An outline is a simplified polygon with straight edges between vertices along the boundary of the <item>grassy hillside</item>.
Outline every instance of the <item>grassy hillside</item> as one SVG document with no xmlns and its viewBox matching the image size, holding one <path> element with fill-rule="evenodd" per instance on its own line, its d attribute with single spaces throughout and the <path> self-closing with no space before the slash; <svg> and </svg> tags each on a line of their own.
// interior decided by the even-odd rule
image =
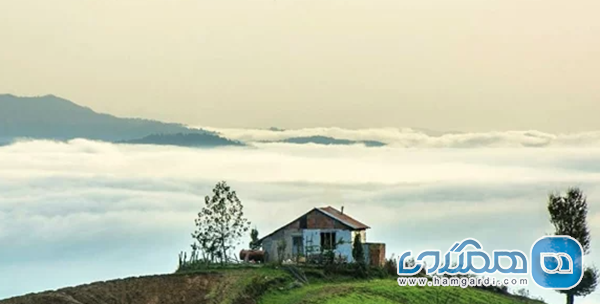
<svg viewBox="0 0 600 304">
<path fill-rule="evenodd" d="M 183 273 L 129 278 L 96 283 L 67 288 L 0 300 L 0 304 L 160 304 L 250 304 L 257 303 L 256 299 L 266 290 L 267 286 L 276 286 L 289 280 L 289 276 L 284 272 L 273 269 L 265 268 L 263 269 L 239 269 Z"/>
<path fill-rule="evenodd" d="M 172 304 L 353 304 L 383 304 L 392 303 L 415 304 L 495 304 L 515 304 L 520 303 L 541 304 L 542 302 L 470 288 L 466 289 L 450 287 L 399 287 L 394 279 L 361 280 L 339 277 L 333 278 L 313 273 L 309 278 L 309 284 L 300 284 L 285 270 L 268 267 L 249 267 L 245 268 L 224 269 L 198 272 L 124 279 L 97 283 L 3 300 L 0 304 L 34 304 L 39 303 L 62 304 L 144 304 L 149 303 Z"/>
<path fill-rule="evenodd" d="M 316 282 L 304 287 L 287 291 L 271 291 L 261 297 L 258 303 L 263 304 L 343 304 L 382 304 L 395 303 L 418 304 L 488 304 L 492 303 L 505 304 L 525 303 L 538 304 L 543 302 L 526 299 L 520 297 L 503 295 L 472 288 L 463 289 L 459 287 L 401 287 L 392 279 L 378 279 L 377 280 L 346 282 Z"/>
</svg>

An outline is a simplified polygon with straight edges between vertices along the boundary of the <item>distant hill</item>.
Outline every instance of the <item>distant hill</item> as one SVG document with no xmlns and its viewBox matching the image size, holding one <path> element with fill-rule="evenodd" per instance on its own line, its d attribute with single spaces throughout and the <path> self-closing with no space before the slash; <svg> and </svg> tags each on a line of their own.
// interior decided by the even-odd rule
<svg viewBox="0 0 600 304">
<path fill-rule="evenodd" d="M 213 134 L 203 133 L 178 133 L 176 134 L 154 134 L 138 139 L 122 141 L 118 143 L 133 144 L 141 144 L 164 145 L 169 145 L 191 147 L 205 147 L 228 146 L 245 146 L 242 142 L 230 140 Z"/>
<path fill-rule="evenodd" d="M 323 145 L 346 145 L 363 144 L 369 147 L 379 147 L 387 145 L 382 142 L 370 140 L 364 141 L 356 141 L 344 139 L 338 139 L 330 137 L 322 136 L 309 136 L 307 137 L 297 137 L 289 138 L 279 141 L 281 142 L 299 144 L 304 144 L 311 143 Z"/>
<path fill-rule="evenodd" d="M 98 113 L 89 108 L 80 106 L 70 101 L 51 95 L 36 97 L 19 97 L 12 95 L 0 95 L 0 146 L 9 144 L 18 138 L 64 140 L 79 138 L 112 142 L 120 142 L 134 144 L 146 144 L 169 145 L 196 147 L 209 147 L 239 145 L 244 145 L 239 142 L 226 139 L 213 132 L 197 129 L 191 129 L 183 125 L 143 119 L 121 118 L 106 114 Z"/>
<path fill-rule="evenodd" d="M 77 138 L 83 138 L 95 140 L 114 141 L 138 139 L 153 134 L 169 134 L 195 132 L 208 134 L 208 132 L 200 130 L 193 130 L 179 124 L 167 123 L 142 119 L 120 118 L 111 115 L 98 113 L 89 108 L 80 106 L 70 101 L 51 95 L 36 97 L 19 97 L 12 95 L 0 95 L 0 142 L 5 142 L 15 138 L 53 139 L 60 140 L 67 140 Z"/>
</svg>

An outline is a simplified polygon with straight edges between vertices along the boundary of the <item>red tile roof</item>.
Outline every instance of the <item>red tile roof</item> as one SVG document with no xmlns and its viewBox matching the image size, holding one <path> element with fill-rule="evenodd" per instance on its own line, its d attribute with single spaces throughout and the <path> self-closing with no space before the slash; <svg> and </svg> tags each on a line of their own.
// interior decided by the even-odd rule
<svg viewBox="0 0 600 304">
<path fill-rule="evenodd" d="M 330 206 L 326 206 L 328 207 L 323 207 L 317 208 L 318 210 L 335 219 L 341 222 L 354 229 L 360 230 L 363 229 L 369 229 L 370 227 L 360 222 Z"/>
</svg>

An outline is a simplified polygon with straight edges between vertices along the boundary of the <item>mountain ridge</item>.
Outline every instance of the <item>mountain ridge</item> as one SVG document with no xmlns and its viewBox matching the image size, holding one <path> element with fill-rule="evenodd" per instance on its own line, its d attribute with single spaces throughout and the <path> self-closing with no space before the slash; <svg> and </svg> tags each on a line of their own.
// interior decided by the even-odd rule
<svg viewBox="0 0 600 304">
<path fill-rule="evenodd" d="M 273 142 L 285 143 L 298 144 L 307 144 L 330 145 L 352 145 L 361 144 L 367 147 L 381 147 L 387 145 L 381 141 L 369 140 L 357 140 L 341 139 L 333 137 L 328 136 L 316 135 L 308 136 L 292 137 L 285 139 Z"/>
<path fill-rule="evenodd" d="M 203 146 L 210 146 L 208 142 L 212 142 L 215 146 L 237 144 L 224 138 L 213 132 L 200 129 L 192 129 L 182 124 L 172 123 L 166 123 L 154 120 L 135 118 L 123 118 L 103 113 L 99 113 L 88 107 L 79 105 L 69 100 L 49 94 L 41 96 L 21 97 L 11 94 L 0 94 L 0 143 L 6 144 L 20 138 L 31 139 L 69 140 L 79 138 L 111 142 L 130 141 L 140 140 L 149 136 L 158 134 L 166 136 L 181 134 L 197 134 L 196 140 L 202 137 L 208 143 Z"/>
</svg>

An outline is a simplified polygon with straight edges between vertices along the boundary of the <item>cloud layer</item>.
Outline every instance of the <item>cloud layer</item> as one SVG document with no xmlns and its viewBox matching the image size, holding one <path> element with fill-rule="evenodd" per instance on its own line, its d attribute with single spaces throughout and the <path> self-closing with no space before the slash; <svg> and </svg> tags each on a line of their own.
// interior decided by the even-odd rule
<svg viewBox="0 0 600 304">
<path fill-rule="evenodd" d="M 600 147 L 600 131 L 580 133 L 556 134 L 542 132 L 533 130 L 521 131 L 488 132 L 474 133 L 441 132 L 406 128 L 402 129 L 393 128 L 354 129 L 332 128 L 314 128 L 283 130 L 259 129 L 231 129 L 204 127 L 202 128 L 220 133 L 229 138 L 251 143 L 270 141 L 278 141 L 292 137 L 323 136 L 358 141 L 372 140 L 382 142 L 394 147 L 417 148 L 449 148 L 520 147 Z"/>
<path fill-rule="evenodd" d="M 368 233 L 368 240 L 387 242 L 387 254 L 434 248 L 446 249 L 456 240 L 474 236 L 489 250 L 504 248 L 528 250 L 534 240 L 552 229 L 547 220 L 545 201 L 547 193 L 574 185 L 582 187 L 589 196 L 591 229 L 594 236 L 600 232 L 600 166 L 600 148 L 562 147 L 533 148 L 409 149 L 395 147 L 369 148 L 358 146 L 329 146 L 274 144 L 247 148 L 195 149 L 172 147 L 118 145 L 84 140 L 74 140 L 69 142 L 31 141 L 0 147 L 0 284 L 0 298 L 34 291 L 126 276 L 170 272 L 175 268 L 177 252 L 188 249 L 195 214 L 201 207 L 204 197 L 218 180 L 226 180 L 235 188 L 245 205 L 247 215 L 263 236 L 315 206 L 344 206 L 348 213 L 373 227 Z M 555 294 L 531 289 L 549 299 L 558 299 Z M 597 242 L 593 242 L 592 255 L 600 249 Z M 594 254 L 591 261 L 600 262 Z"/>
</svg>

